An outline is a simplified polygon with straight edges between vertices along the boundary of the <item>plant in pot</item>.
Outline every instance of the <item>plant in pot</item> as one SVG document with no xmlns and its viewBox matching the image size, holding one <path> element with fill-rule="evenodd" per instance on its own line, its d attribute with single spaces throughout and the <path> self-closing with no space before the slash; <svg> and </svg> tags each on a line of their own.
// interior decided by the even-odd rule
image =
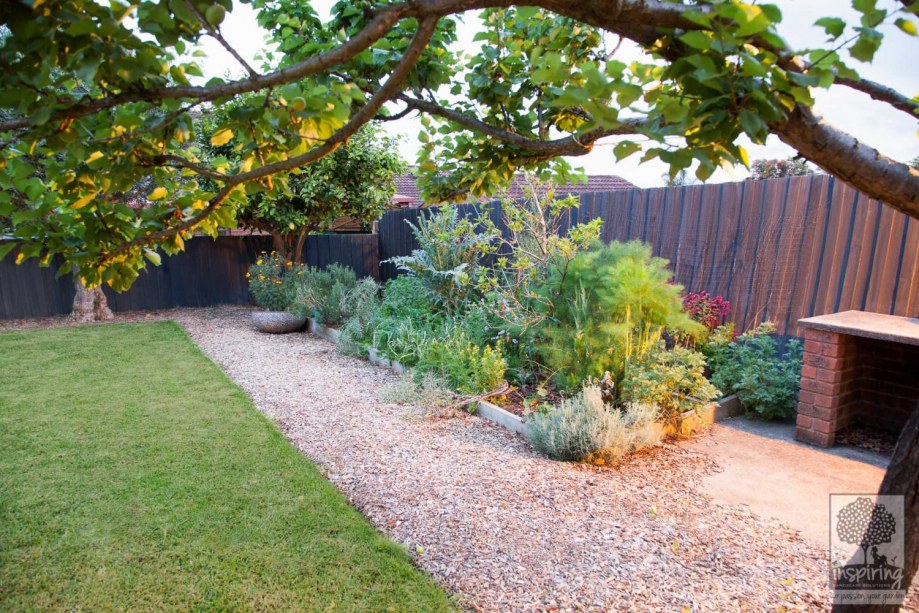
<svg viewBox="0 0 919 613">
<path fill-rule="evenodd" d="M 297 281 L 301 267 L 285 260 L 281 255 L 275 252 L 268 254 L 263 252 L 252 266 L 247 274 L 250 292 L 256 304 L 264 310 L 252 312 L 252 322 L 255 328 L 262 332 L 279 334 L 297 331 L 305 326 L 307 318 L 289 312 L 295 296 Z"/>
</svg>

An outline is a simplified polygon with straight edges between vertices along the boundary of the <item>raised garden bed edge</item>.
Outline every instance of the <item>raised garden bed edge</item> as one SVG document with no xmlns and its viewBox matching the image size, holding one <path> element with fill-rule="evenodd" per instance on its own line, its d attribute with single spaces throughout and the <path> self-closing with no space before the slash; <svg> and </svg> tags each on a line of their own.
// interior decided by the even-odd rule
<svg viewBox="0 0 919 613">
<path fill-rule="evenodd" d="M 705 428 L 714 423 L 742 414 L 740 403 L 736 395 L 730 395 L 707 405 L 700 412 L 688 411 L 683 414 L 681 434 L 688 435 Z M 521 435 L 527 436 L 527 425 L 524 419 L 498 406 L 486 401 L 479 401 L 476 413 L 481 417 Z M 401 363 L 379 355 L 373 347 L 368 352 L 368 360 L 373 364 L 384 368 L 388 368 L 399 374 L 404 374 L 407 370 Z M 340 336 L 340 331 L 308 319 L 308 331 L 331 342 L 337 342 Z"/>
</svg>

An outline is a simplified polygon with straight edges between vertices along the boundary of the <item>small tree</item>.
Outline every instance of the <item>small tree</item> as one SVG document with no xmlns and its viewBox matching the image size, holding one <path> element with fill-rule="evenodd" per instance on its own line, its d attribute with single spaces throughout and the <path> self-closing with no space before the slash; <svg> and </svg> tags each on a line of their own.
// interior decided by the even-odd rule
<svg viewBox="0 0 919 613">
<path fill-rule="evenodd" d="M 800 158 L 790 157 L 786 159 L 758 159 L 753 161 L 750 166 L 751 175 L 749 179 L 758 180 L 815 174 L 815 170 L 807 161 Z"/>
<path fill-rule="evenodd" d="M 395 140 L 383 134 L 379 125 L 367 124 L 346 143 L 329 155 L 308 166 L 291 172 L 286 181 L 286 192 L 278 197 L 269 196 L 263 189 L 270 189 L 271 185 L 255 183 L 251 188 L 248 203 L 240 207 L 237 217 L 240 225 L 270 233 L 273 238 L 274 248 L 288 261 L 302 261 L 306 239 L 311 234 L 332 229 L 333 223 L 340 218 L 349 218 L 365 226 L 377 219 L 390 204 L 395 192 L 395 177 L 405 169 L 405 164 L 397 152 Z M 228 158 L 240 157 L 239 153 L 227 145 L 206 145 L 212 156 L 222 155 Z"/>
</svg>

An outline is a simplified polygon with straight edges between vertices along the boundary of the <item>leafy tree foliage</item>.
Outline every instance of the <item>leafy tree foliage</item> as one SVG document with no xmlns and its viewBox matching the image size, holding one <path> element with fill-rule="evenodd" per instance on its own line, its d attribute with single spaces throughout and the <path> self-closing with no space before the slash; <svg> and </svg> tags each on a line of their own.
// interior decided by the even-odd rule
<svg viewBox="0 0 919 613">
<path fill-rule="evenodd" d="M 808 175 L 816 173 L 814 168 L 808 164 L 806 160 L 791 157 L 787 159 L 758 159 L 753 161 L 750 167 L 751 175 L 751 180 L 762 180 L 766 179 Z"/>
<path fill-rule="evenodd" d="M 516 167 L 564 177 L 575 172 L 561 157 L 587 154 L 600 137 L 621 136 L 614 153 L 660 159 L 670 165 L 672 177 L 688 167 L 703 181 L 721 164 L 749 163 L 737 139 L 744 134 L 759 144 L 772 133 L 824 169 L 913 216 L 919 216 L 919 172 L 882 155 L 822 120 L 814 108 L 813 89 L 839 85 L 865 92 L 894 112 L 916 116 L 918 101 L 858 75 L 858 63 L 870 62 L 885 38 L 884 24 L 896 24 L 896 36 L 915 37 L 919 2 L 856 0 L 857 24 L 827 14 L 817 22 L 828 38 L 794 50 L 776 32 L 783 15 L 775 6 L 731 0 L 652 2 L 633 0 L 538 0 L 524 7 L 503 0 L 339 1 L 326 22 L 304 0 L 249 0 L 278 52 L 256 68 L 234 51 L 219 30 L 232 0 L 111 1 L 87 0 L 34 0 L 2 4 L 0 20 L 13 33 L 0 44 L 0 151 L 0 215 L 11 218 L 23 258 L 61 254 L 89 283 L 127 289 L 145 263 L 180 250 L 191 232 L 214 233 L 237 224 L 251 194 L 261 192 L 268 201 L 291 194 L 289 171 L 316 163 L 342 147 L 366 123 L 412 112 L 424 115 L 421 182 L 427 194 L 459 198 L 493 192 L 510 180 Z M 201 38 L 212 37 L 238 59 L 243 77 L 205 79 L 196 56 Z M 455 48 L 457 18 L 480 8 L 481 30 L 471 55 Z M 197 141 L 196 115 L 217 115 L 226 107 L 218 125 L 206 126 L 208 144 L 230 147 L 234 155 L 210 158 Z M 614 37 L 634 42 L 645 55 L 629 64 L 616 58 Z M 144 184 L 147 206 L 136 207 L 123 195 Z M 26 196 L 15 208 L 11 190 Z"/>
</svg>

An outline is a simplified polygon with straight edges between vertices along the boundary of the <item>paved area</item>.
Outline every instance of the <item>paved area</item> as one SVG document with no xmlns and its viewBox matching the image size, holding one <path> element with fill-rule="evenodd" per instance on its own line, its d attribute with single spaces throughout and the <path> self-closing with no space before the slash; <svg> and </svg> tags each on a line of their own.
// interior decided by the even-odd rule
<svg viewBox="0 0 919 613">
<path fill-rule="evenodd" d="M 885 472 L 887 459 L 875 453 L 846 447 L 819 448 L 794 441 L 794 425 L 760 422 L 740 417 L 716 424 L 710 433 L 689 443 L 690 448 L 707 453 L 718 465 L 718 471 L 702 478 L 702 486 L 716 501 L 726 504 L 743 506 L 760 516 L 774 518 L 798 531 L 815 546 L 827 547 L 829 535 L 829 493 L 876 493 Z"/>
</svg>

